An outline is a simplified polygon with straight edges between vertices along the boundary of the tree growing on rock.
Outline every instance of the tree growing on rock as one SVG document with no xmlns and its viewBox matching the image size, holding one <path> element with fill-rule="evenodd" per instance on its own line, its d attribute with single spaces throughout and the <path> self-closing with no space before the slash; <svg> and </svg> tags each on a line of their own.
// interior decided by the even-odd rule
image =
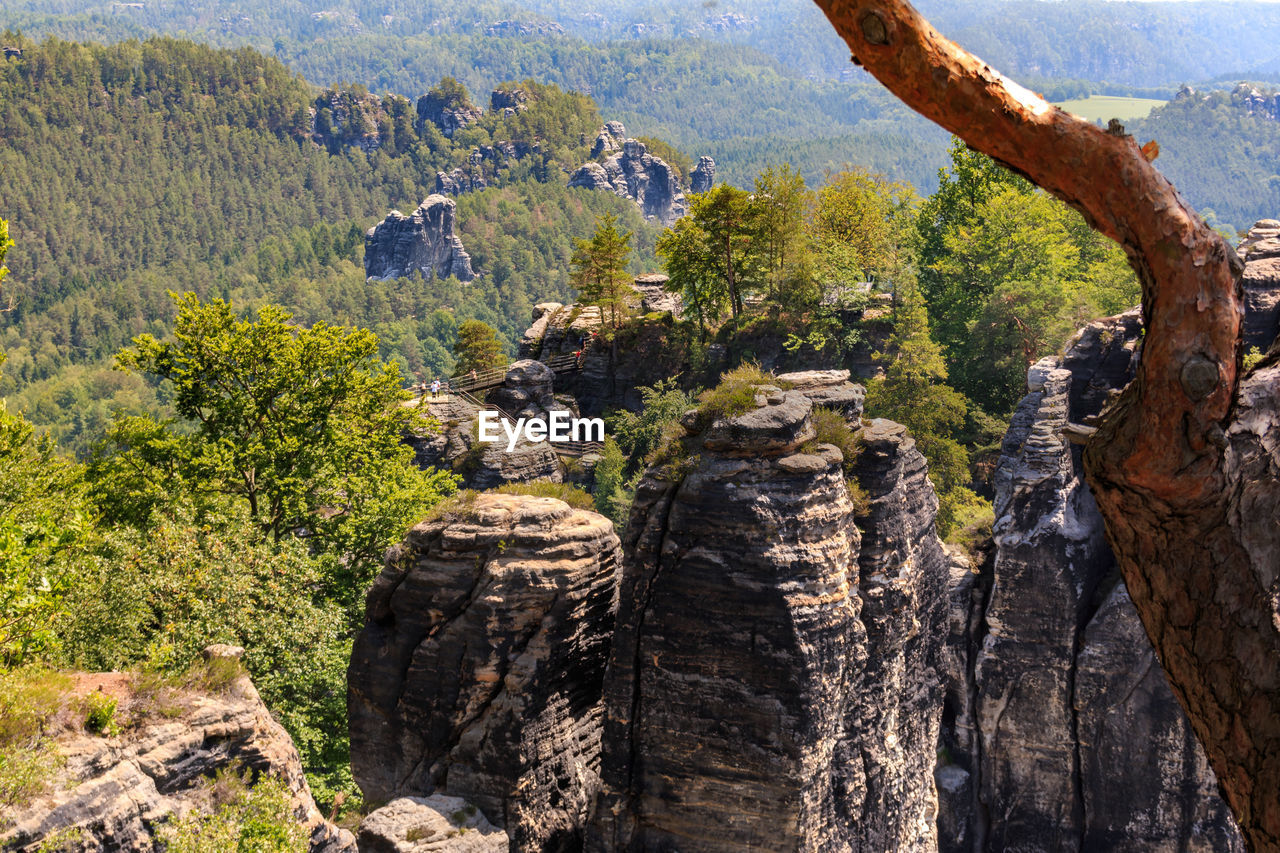
<svg viewBox="0 0 1280 853">
<path fill-rule="evenodd" d="M 631 232 L 619 231 L 614 214 L 607 214 L 599 220 L 594 234 L 590 239 L 578 241 L 571 259 L 570 283 L 579 291 L 579 298 L 582 303 L 599 307 L 603 319 L 606 315 L 612 327 L 617 328 L 629 313 L 632 292 L 627 267 L 631 253 Z"/>
<path fill-rule="evenodd" d="M 1151 163 L 1158 149 L 1139 144 L 1116 124 L 1106 131 L 1046 103 L 940 35 L 905 0 L 816 0 L 860 64 L 914 109 L 1081 211 L 1090 225 L 1122 246 L 1141 283 L 1146 335 L 1136 377 L 1106 414 L 1084 452 L 1087 475 L 1134 605 L 1217 776 L 1222 790 L 1252 850 L 1280 851 L 1280 549 L 1280 442 L 1280 354 L 1274 350 L 1249 371 L 1242 370 L 1240 261 L 1230 246 L 1195 213 Z"/>
</svg>

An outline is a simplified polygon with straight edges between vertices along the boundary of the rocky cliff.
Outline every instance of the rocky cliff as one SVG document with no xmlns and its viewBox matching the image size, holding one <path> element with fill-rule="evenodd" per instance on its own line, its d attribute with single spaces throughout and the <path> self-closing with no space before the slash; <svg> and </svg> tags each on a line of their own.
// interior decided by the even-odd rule
<svg viewBox="0 0 1280 853">
<path fill-rule="evenodd" d="M 207 813 L 212 807 L 207 781 L 221 771 L 271 775 L 283 780 L 291 794 L 294 814 L 310 835 L 312 853 L 356 853 L 352 834 L 328 824 L 317 810 L 304 777 L 299 755 L 287 733 L 275 722 L 246 675 L 241 674 L 223 688 L 212 690 L 143 688 L 134 677 L 120 672 L 76 676 L 70 706 L 94 692 L 109 696 L 117 702 L 116 718 L 124 722 L 119 733 L 109 737 L 83 730 L 82 716 L 73 722 L 63 715 L 52 732 L 60 764 L 49 791 L 24 807 L 8 809 L 0 816 L 0 849 L 22 853 L 64 848 L 52 839 L 73 835 L 79 838 L 75 850 L 149 852 L 157 849 L 157 835 L 164 823 L 193 809 Z M 205 653 L 212 658 L 237 658 L 242 650 L 216 645 Z"/>
<path fill-rule="evenodd" d="M 366 621 L 354 647 L 348 682 L 353 772 L 367 799 L 379 800 L 441 793 L 464 798 L 509 834 L 512 851 L 560 851 L 580 846 L 582 828 L 599 783 L 602 682 L 614 620 L 619 542 L 608 519 L 549 498 L 484 494 L 436 519 L 416 526 L 388 555 L 386 566 L 368 595 Z"/>
<path fill-rule="evenodd" d="M 761 387 L 749 411 L 704 425 L 687 416 L 686 460 L 649 471 L 640 483 L 627 533 L 618 623 L 606 686 L 604 785 L 587 845 L 595 851 L 929 850 L 935 847 L 933 765 L 941 698 L 935 659 L 944 638 L 946 564 L 932 526 L 936 506 L 920 454 L 900 426 L 879 420 L 863 431 L 864 449 L 853 467 L 870 503 L 861 508 L 851 500 L 840 449 L 813 441 L 812 402 L 803 391 Z"/>
<path fill-rule="evenodd" d="M 1261 220 L 1254 225 L 1239 248 L 1239 252 L 1246 265 L 1241 281 L 1245 297 L 1244 343 L 1246 347 L 1255 347 L 1265 352 L 1280 331 L 1280 220 Z"/>
<path fill-rule="evenodd" d="M 469 281 L 475 277 L 469 257 L 461 241 L 454 233 L 455 202 L 441 195 L 435 194 L 427 197 L 411 215 L 407 216 L 396 210 L 391 211 L 384 220 L 365 234 L 365 269 L 367 278 L 384 280 L 420 274 L 424 277 L 454 277 L 461 281 Z"/>
<path fill-rule="evenodd" d="M 687 212 L 684 191 L 672 167 L 663 160 L 648 153 L 643 142 L 625 137 L 625 129 L 619 122 L 611 122 L 603 127 L 593 147 L 593 154 L 611 152 L 602 162 L 587 162 L 570 177 L 569 186 L 610 191 L 637 203 L 646 217 L 655 219 L 668 226 Z"/>
<path fill-rule="evenodd" d="M 994 555 L 975 575 L 962 560 L 953 566 L 952 636 L 942 757 L 938 771 L 944 851 L 1004 850 L 1041 851 L 1122 849 L 1130 851 L 1228 851 L 1244 849 L 1208 765 L 1166 681 L 1115 568 L 1098 512 L 1082 475 L 1080 448 L 1069 441 L 1131 377 L 1139 349 L 1140 319 L 1137 310 L 1086 326 L 1061 357 L 1042 360 L 1028 372 L 1028 393 L 1018 407 L 1003 443 L 996 473 Z"/>
<path fill-rule="evenodd" d="M 695 193 L 700 193 L 708 191 L 714 186 L 716 166 L 714 159 L 708 156 L 702 156 L 690 174 L 690 192 Z"/>
</svg>

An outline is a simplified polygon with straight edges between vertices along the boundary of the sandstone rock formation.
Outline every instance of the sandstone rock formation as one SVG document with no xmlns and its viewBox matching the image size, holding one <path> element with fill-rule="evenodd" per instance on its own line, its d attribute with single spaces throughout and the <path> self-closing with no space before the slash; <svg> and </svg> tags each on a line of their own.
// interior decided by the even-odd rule
<svg viewBox="0 0 1280 853">
<path fill-rule="evenodd" d="M 621 151 L 622 145 L 626 138 L 625 126 L 621 122 L 611 121 L 605 123 L 597 137 L 590 152 L 592 157 L 596 158 Z"/>
<path fill-rule="evenodd" d="M 429 411 L 444 427 L 438 432 L 406 435 L 403 440 L 414 449 L 415 463 L 422 468 L 442 468 L 451 470 L 463 478 L 463 487 L 473 489 L 487 489 L 509 483 L 543 480 L 556 483 L 564 482 L 564 467 L 553 446 L 546 442 L 531 443 L 522 435 L 509 453 L 505 437 L 498 443 L 481 443 L 478 439 L 478 423 L 479 407 L 457 395 L 446 395 L 435 400 L 424 398 Z"/>
<path fill-rule="evenodd" d="M 170 818 L 193 809 L 206 811 L 211 807 L 204 782 L 222 770 L 274 775 L 284 781 L 292 795 L 295 816 L 309 830 L 312 853 L 356 853 L 352 835 L 326 822 L 315 806 L 294 744 L 261 701 L 249 678 L 242 675 L 223 693 L 209 695 L 181 690 L 164 697 L 165 714 L 151 713 L 127 674 L 109 673 L 77 677 L 77 695 L 99 690 L 118 700 L 117 716 L 131 716 L 138 721 L 113 738 L 84 731 L 76 723 L 55 734 L 56 747 L 64 762 L 48 792 L 24 807 L 7 811 L 0 820 L 0 848 L 15 853 L 34 853 L 56 834 L 80 830 L 79 850 L 122 851 L 155 851 L 159 827 Z M 244 650 L 220 647 L 235 656 Z"/>
<path fill-rule="evenodd" d="M 416 104 L 416 111 L 419 133 L 424 123 L 429 122 L 437 127 L 445 137 L 450 138 L 458 131 L 478 121 L 482 115 L 481 111 L 466 98 L 458 95 L 449 95 L 441 93 L 433 94 L 429 93 L 420 97 Z"/>
<path fill-rule="evenodd" d="M 436 794 L 429 797 L 401 797 L 372 812 L 361 821 L 357 838 L 360 853 L 508 853 L 509 839 L 505 832 L 493 826 L 477 808 L 460 798 Z"/>
<path fill-rule="evenodd" d="M 802 393 L 816 406 L 821 406 L 841 412 L 847 420 L 857 423 L 862 416 L 865 397 L 865 388 L 850 381 L 850 371 L 845 369 L 833 370 L 817 370 L 778 374 L 777 380 Z"/>
<path fill-rule="evenodd" d="M 469 281 L 475 277 L 469 257 L 461 241 L 454 233 L 455 201 L 436 194 L 427 197 L 411 215 L 406 216 L 396 210 L 391 211 L 385 219 L 366 233 L 365 246 L 365 269 L 367 278 L 383 280 L 420 274 L 424 277 L 454 277 L 461 281 Z"/>
<path fill-rule="evenodd" d="M 1265 352 L 1280 331 L 1280 220 L 1260 220 L 1254 225 L 1238 250 L 1246 264 L 1241 283 L 1244 290 L 1246 311 L 1243 338 L 1246 347 L 1256 347 Z"/>
<path fill-rule="evenodd" d="M 837 448 L 812 444 L 811 402 L 804 392 L 758 387 L 755 407 L 696 433 L 698 418 L 687 417 L 689 462 L 649 471 L 639 485 L 629 527 L 617 629 L 606 685 L 604 784 L 586 849 L 595 851 L 930 850 L 936 845 L 931 777 L 942 691 L 934 660 L 943 642 L 947 567 L 932 526 L 936 506 L 920 454 L 900 426 L 879 420 L 866 431 L 867 448 L 857 462 L 860 481 L 872 499 L 861 533 Z"/>
<path fill-rule="evenodd" d="M 941 763 L 938 772 L 943 851 L 1118 849 L 1130 851 L 1243 850 L 1242 843 L 1184 715 L 1173 696 L 1116 571 L 1091 494 L 1082 478 L 1080 451 L 1067 437 L 1092 418 L 1131 377 L 1142 328 L 1137 310 L 1088 325 L 1072 342 L 1063 358 L 1043 359 L 1028 372 L 1028 388 L 1004 439 L 995 478 L 994 558 L 975 574 L 963 560 L 953 560 L 947 702 Z"/>
<path fill-rule="evenodd" d="M 312 105 L 312 139 L 334 153 L 346 147 L 356 147 L 367 153 L 391 143 L 391 135 L 384 136 L 382 129 L 392 127 L 396 115 L 410 115 L 412 106 L 406 97 L 388 94 L 385 98 L 366 93 L 362 95 L 348 90 L 329 89 L 319 96 Z"/>
<path fill-rule="evenodd" d="M 564 408 L 555 400 L 553 387 L 555 376 L 554 371 L 542 362 L 531 359 L 520 359 L 509 366 L 502 386 L 489 392 L 486 401 L 517 418 L 532 418 L 545 419 L 550 411 Z"/>
<path fill-rule="evenodd" d="M 708 156 L 701 156 L 697 164 L 690 173 L 690 193 L 700 193 L 708 191 L 714 186 L 716 165 L 714 159 Z"/>
<path fill-rule="evenodd" d="M 638 204 L 645 216 L 667 225 L 684 215 L 687 209 L 683 190 L 672 167 L 663 160 L 647 153 L 645 144 L 635 139 L 623 138 L 618 149 L 602 163 L 592 162 L 586 163 L 571 176 L 568 186 L 611 191 Z M 602 129 L 592 150 L 599 148 L 602 153 L 610 146 L 619 145 L 619 136 L 625 137 L 625 129 L 618 122 L 611 122 Z"/>
<path fill-rule="evenodd" d="M 504 86 L 492 91 L 490 99 L 490 110 L 497 112 L 503 112 L 507 114 L 522 111 L 528 108 L 529 94 L 525 89 L 518 86 Z"/>
<path fill-rule="evenodd" d="M 680 294 L 665 289 L 670 277 L 663 274 L 642 274 L 634 279 L 632 287 L 640 297 L 640 311 L 645 314 L 663 312 L 671 314 L 675 317 L 680 317 L 683 309 L 683 302 Z"/>
<path fill-rule="evenodd" d="M 445 793 L 466 799 L 509 834 L 513 851 L 568 851 L 581 843 L 581 830 L 598 786 L 602 683 L 614 618 L 619 542 L 608 519 L 549 498 L 484 493 L 444 517 L 417 525 L 388 555 L 386 566 L 368 595 L 366 623 L 355 644 L 348 680 L 353 772 L 366 797 L 375 800 Z"/>
</svg>

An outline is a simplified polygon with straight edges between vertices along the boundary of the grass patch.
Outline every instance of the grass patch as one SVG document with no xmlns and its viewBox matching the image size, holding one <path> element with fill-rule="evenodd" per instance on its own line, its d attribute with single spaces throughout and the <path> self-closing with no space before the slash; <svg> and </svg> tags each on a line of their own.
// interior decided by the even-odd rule
<svg viewBox="0 0 1280 853">
<path fill-rule="evenodd" d="M 520 495 L 560 499 L 574 508 L 595 511 L 594 501 L 591 495 L 583 489 L 568 483 L 557 483 L 541 480 L 525 482 L 506 483 L 491 491 L 499 494 Z"/>
<path fill-rule="evenodd" d="M 704 429 L 719 419 L 743 414 L 755 407 L 756 386 L 773 386 L 785 389 L 788 385 L 760 368 L 758 364 L 747 362 L 725 373 L 716 387 L 701 394 L 698 399 L 699 428 Z"/>
<path fill-rule="evenodd" d="M 0 828 L 7 824 L 3 814 L 7 809 L 21 807 L 43 791 L 62 763 L 47 732 L 56 717 L 62 712 L 72 685 L 71 679 L 63 674 L 35 668 L 22 668 L 0 672 L 0 807 Z"/>
<path fill-rule="evenodd" d="M 1068 100 L 1055 104 L 1062 109 L 1092 121 L 1107 121 L 1112 118 L 1126 120 L 1146 118 L 1155 107 L 1165 105 L 1165 101 L 1157 99 L 1111 96 L 1095 96 L 1086 98 Z"/>
<path fill-rule="evenodd" d="M 811 452 L 820 444 L 832 445 L 838 448 L 843 456 L 842 468 L 850 499 L 854 507 L 854 513 L 858 516 L 866 515 L 870 508 L 870 496 L 857 480 L 855 474 L 856 464 L 864 446 L 862 432 L 853 428 L 841 413 L 824 407 L 817 407 L 812 410 L 811 419 L 816 433 L 815 437 L 800 448 L 800 452 Z"/>
</svg>

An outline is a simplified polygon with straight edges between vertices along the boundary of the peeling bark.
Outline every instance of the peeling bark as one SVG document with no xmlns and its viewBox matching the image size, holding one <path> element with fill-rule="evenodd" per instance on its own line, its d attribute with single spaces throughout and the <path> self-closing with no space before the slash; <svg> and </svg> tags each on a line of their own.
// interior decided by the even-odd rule
<svg viewBox="0 0 1280 853">
<path fill-rule="evenodd" d="M 1239 353 L 1242 313 L 1239 258 L 1220 236 L 1211 231 L 1148 160 L 1148 154 L 1118 127 L 1107 131 L 1050 105 L 938 34 L 909 4 L 900 0 L 816 0 L 860 63 L 904 102 L 965 141 L 1078 209 L 1092 226 L 1121 245 L 1141 280 L 1147 333 L 1138 374 L 1085 448 L 1088 477 L 1136 608 L 1217 775 L 1226 798 L 1253 851 L 1280 851 L 1280 570 L 1280 487 L 1280 370 L 1261 368 L 1241 380 Z"/>
</svg>

